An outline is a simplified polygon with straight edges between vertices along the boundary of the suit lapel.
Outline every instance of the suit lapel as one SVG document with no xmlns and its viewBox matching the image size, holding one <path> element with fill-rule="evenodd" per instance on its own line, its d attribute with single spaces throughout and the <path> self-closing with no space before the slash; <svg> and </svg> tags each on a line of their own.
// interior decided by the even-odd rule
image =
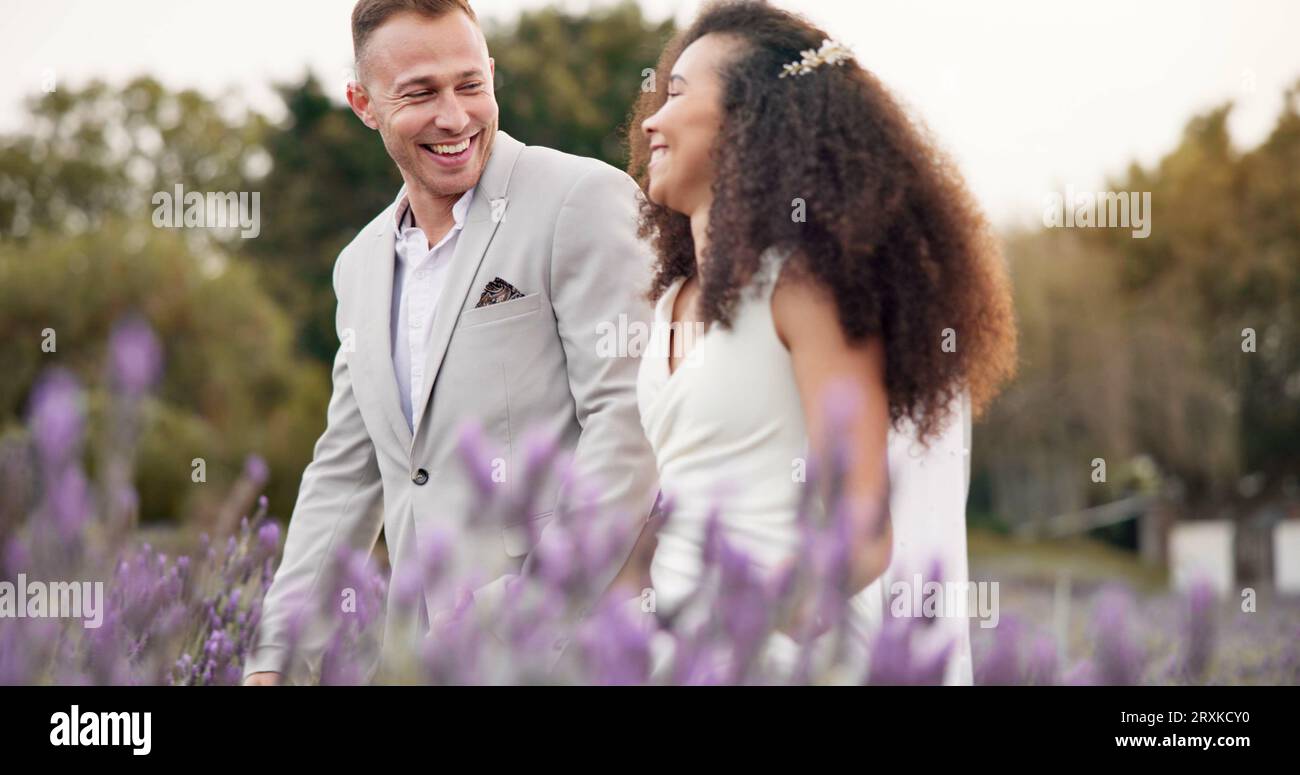
<svg viewBox="0 0 1300 775">
<path fill-rule="evenodd" d="M 479 182 L 447 272 L 430 331 L 430 350 L 427 355 L 425 388 L 422 396 L 412 396 L 412 407 L 423 407 L 420 423 L 413 436 L 418 437 L 428 415 L 428 406 L 452 333 L 484 255 L 504 214 L 509 179 L 523 144 L 498 129 L 490 157 Z"/>
<path fill-rule="evenodd" d="M 368 380 L 379 394 L 381 411 L 403 448 L 409 450 L 412 445 L 412 433 L 402 412 L 392 355 L 393 351 L 391 325 L 393 287 L 395 268 L 395 203 L 385 211 L 379 220 L 379 226 L 364 276 L 370 281 L 363 283 L 364 295 L 360 308 L 366 312 L 360 316 L 357 334 L 357 354 L 363 367 L 358 374 L 353 374 L 354 383 L 361 380 Z"/>
</svg>

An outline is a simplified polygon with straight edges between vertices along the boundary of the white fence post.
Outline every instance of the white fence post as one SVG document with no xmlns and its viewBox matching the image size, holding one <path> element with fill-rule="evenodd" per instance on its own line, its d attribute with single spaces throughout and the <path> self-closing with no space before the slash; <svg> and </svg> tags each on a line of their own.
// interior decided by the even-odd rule
<svg viewBox="0 0 1300 775">
<path fill-rule="evenodd" d="M 1206 578 L 1220 595 L 1231 594 L 1235 581 L 1235 554 L 1234 547 L 1235 523 L 1225 520 L 1176 523 L 1170 531 L 1170 571 L 1173 588 L 1181 592 L 1187 591 L 1198 577 Z"/>
<path fill-rule="evenodd" d="M 1273 533 L 1274 571 L 1276 589 L 1279 594 L 1300 594 L 1300 520 L 1281 520 L 1275 524 Z"/>
</svg>

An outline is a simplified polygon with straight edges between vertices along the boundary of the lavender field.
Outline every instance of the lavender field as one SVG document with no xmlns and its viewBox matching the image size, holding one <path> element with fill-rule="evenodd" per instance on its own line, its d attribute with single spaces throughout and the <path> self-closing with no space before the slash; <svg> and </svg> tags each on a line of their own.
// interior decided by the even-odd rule
<svg viewBox="0 0 1300 775">
<path fill-rule="evenodd" d="M 691 604 L 700 615 L 679 626 L 660 627 L 627 600 L 611 600 L 580 613 L 576 593 L 620 558 L 620 537 L 584 505 L 582 481 L 572 480 L 576 503 L 559 523 L 566 539 L 539 560 L 537 574 L 511 587 L 502 609 L 486 612 L 465 604 L 464 590 L 477 586 L 481 542 L 494 542 L 502 520 L 535 512 L 527 486 L 511 497 L 497 493 L 487 472 L 475 470 L 481 437 L 467 426 L 460 445 L 483 498 L 480 516 L 463 531 L 437 534 L 414 576 L 390 579 L 381 553 L 339 551 L 318 593 L 298 606 L 287 673 L 300 649 L 320 657 L 315 681 L 348 684 L 366 682 L 379 655 L 376 634 L 386 598 L 391 616 L 410 617 L 423 590 L 433 588 L 448 612 L 419 647 L 386 653 L 378 681 L 440 684 L 525 683 L 674 684 L 792 683 L 933 684 L 942 681 L 946 652 L 915 649 L 925 617 L 889 619 L 869 638 L 857 638 L 848 625 L 843 510 L 822 521 L 802 517 L 805 539 L 800 564 L 774 581 L 753 577 L 746 557 L 729 545 L 714 525 L 706 548 L 708 571 Z M 33 393 L 25 442 L 0 449 L 0 580 L 0 683 L 215 685 L 238 683 L 282 545 L 282 531 L 258 493 L 269 472 L 262 460 L 250 457 L 230 496 L 229 514 L 195 534 L 197 526 L 143 529 L 137 524 L 133 480 L 134 444 L 149 416 L 150 395 L 162 369 L 161 344 L 147 325 L 129 318 L 111 332 L 103 390 L 90 390 L 62 369 L 45 372 Z M 1141 566 L 1122 551 L 1083 542 L 1031 545 L 974 531 L 970 543 L 973 580 L 999 583 L 997 627 L 971 626 L 976 684 L 1294 684 L 1300 681 L 1300 602 L 1259 590 L 1253 613 L 1200 585 L 1187 596 L 1169 593 L 1162 572 Z M 819 638 L 808 624 L 794 628 L 795 656 L 781 664 L 769 658 L 778 623 L 791 621 L 793 605 L 813 600 Z M 546 439 L 528 444 L 526 482 L 545 475 L 574 477 Z M 110 446 L 88 451 L 85 421 L 91 397 L 108 407 Z M 16 594 L 13 581 L 36 580 Z"/>
<path fill-rule="evenodd" d="M 1186 596 L 1170 591 L 1164 571 L 1141 564 L 1132 554 L 1085 539 L 1042 544 L 977 533 L 971 539 L 972 579 L 999 582 L 1002 618 L 997 628 L 984 629 L 972 621 L 972 651 L 977 666 L 976 683 L 1031 683 L 1050 673 L 1058 683 L 1084 683 L 1176 685 L 1300 685 L 1300 597 L 1278 595 L 1266 588 L 1255 588 L 1254 611 L 1244 611 L 1241 597 L 1216 596 L 1205 586 Z"/>
</svg>

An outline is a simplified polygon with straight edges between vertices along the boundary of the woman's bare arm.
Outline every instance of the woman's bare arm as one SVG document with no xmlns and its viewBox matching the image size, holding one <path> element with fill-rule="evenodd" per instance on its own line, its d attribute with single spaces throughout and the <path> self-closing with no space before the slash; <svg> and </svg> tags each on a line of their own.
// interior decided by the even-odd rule
<svg viewBox="0 0 1300 775">
<path fill-rule="evenodd" d="M 841 327 L 834 299 L 829 290 L 810 279 L 784 274 L 773 293 L 772 310 L 778 336 L 790 351 L 813 454 L 824 460 L 836 438 L 846 441 L 848 454 L 844 495 L 851 507 L 852 535 L 850 593 L 858 592 L 883 574 L 889 565 L 892 547 L 892 527 L 888 511 L 889 488 L 887 458 L 889 418 L 883 341 L 877 336 L 860 343 L 849 341 Z M 829 428 L 826 422 L 838 412 L 845 418 L 841 427 Z"/>
</svg>

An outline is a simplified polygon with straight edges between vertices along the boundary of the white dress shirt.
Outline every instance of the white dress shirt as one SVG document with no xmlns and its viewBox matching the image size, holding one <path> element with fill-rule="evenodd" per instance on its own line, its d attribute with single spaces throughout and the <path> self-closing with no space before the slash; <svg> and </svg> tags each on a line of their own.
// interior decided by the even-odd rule
<svg viewBox="0 0 1300 775">
<path fill-rule="evenodd" d="M 430 345 L 431 326 L 441 293 L 447 269 L 454 253 L 458 238 L 475 191 L 472 187 L 457 201 L 452 210 L 454 224 L 431 249 L 425 231 L 416 224 L 405 192 L 400 194 L 396 213 L 395 268 L 391 309 L 392 355 L 402 409 L 409 427 L 414 431 L 424 410 L 424 406 L 413 406 L 414 397 L 423 397 L 426 384 L 426 363 Z"/>
</svg>

